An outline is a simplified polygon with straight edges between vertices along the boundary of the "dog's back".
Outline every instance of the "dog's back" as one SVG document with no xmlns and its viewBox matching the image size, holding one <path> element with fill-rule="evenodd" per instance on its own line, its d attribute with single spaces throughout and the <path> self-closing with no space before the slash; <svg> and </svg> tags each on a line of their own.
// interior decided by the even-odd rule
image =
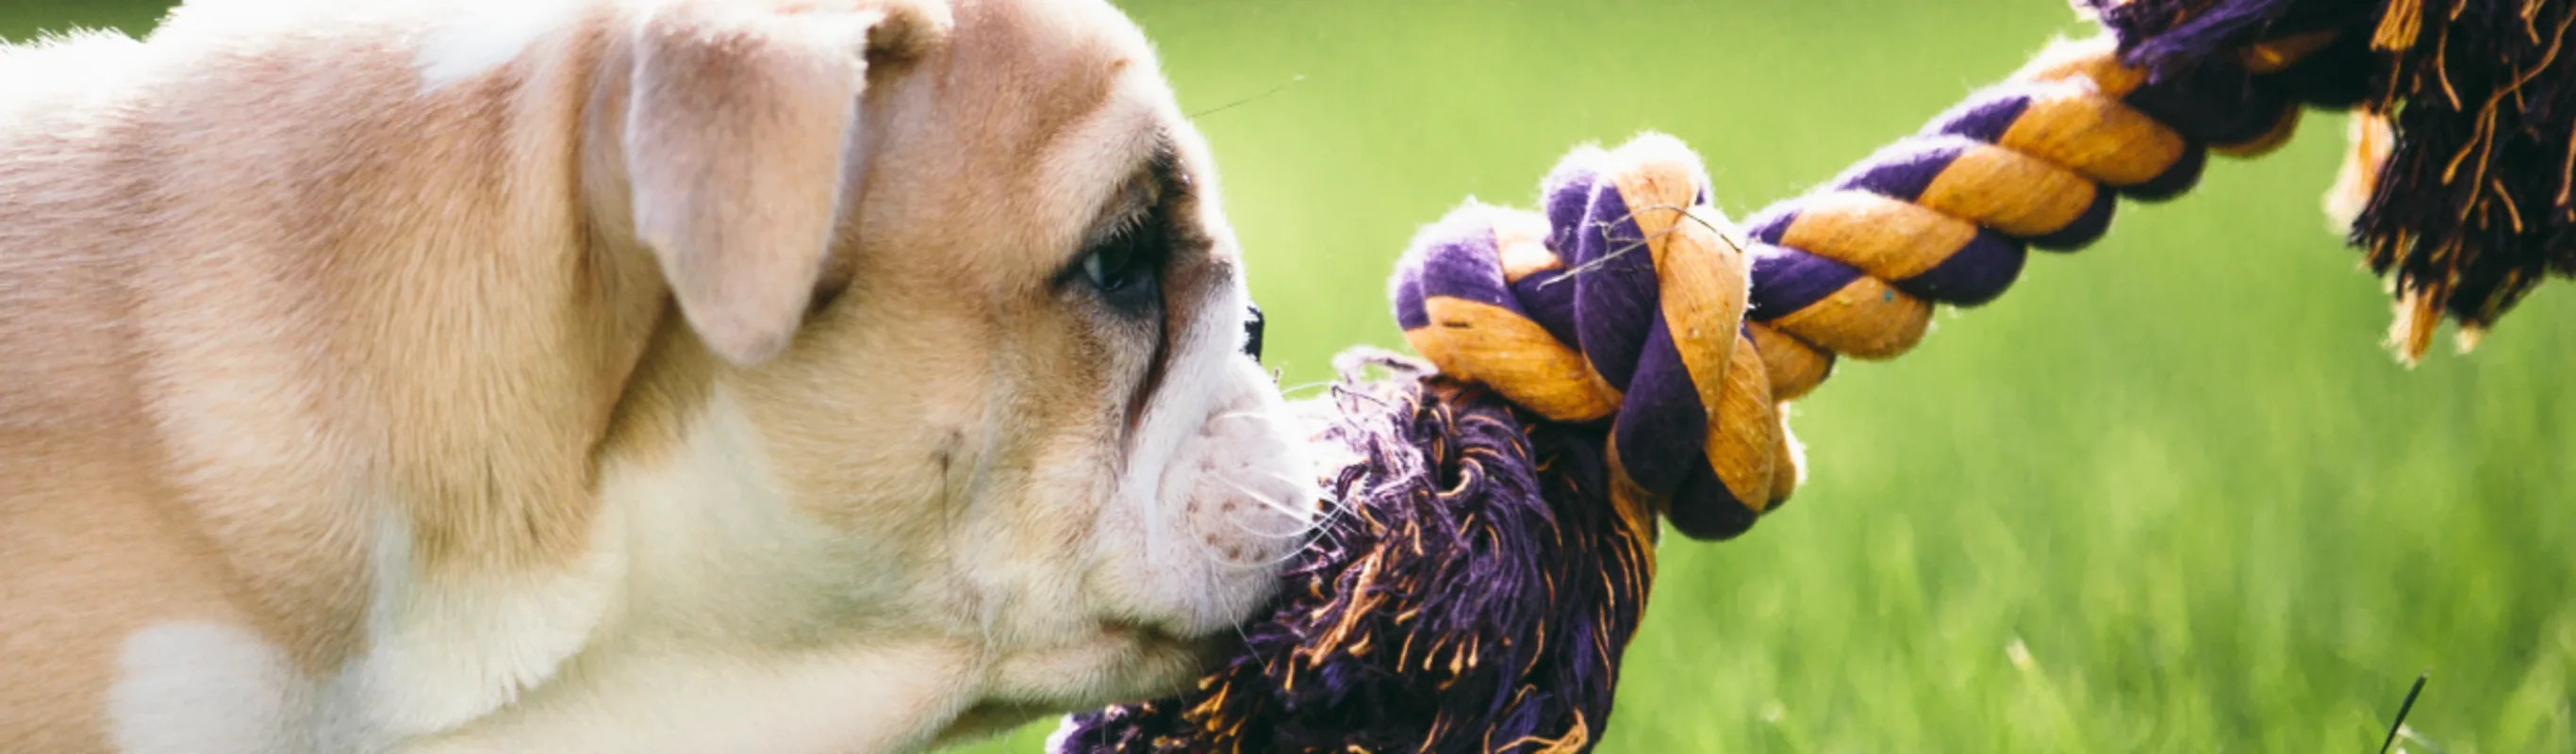
<svg viewBox="0 0 2576 754">
<path fill-rule="evenodd" d="M 148 255 L 130 244 L 133 230 L 150 211 L 150 175 L 130 150 L 135 72 L 145 63 L 141 44 L 115 35 L 85 35 L 0 50 L 0 219 L 0 334 L 0 554 L 0 656 L 24 682 L 0 684 L 0 750 L 75 751 L 98 747 L 87 722 L 116 665 L 117 638 L 168 612 L 238 620 L 222 583 L 190 565 L 207 562 L 211 553 L 187 534 L 182 513 L 155 503 L 170 498 L 155 477 L 160 464 L 143 404 L 133 297 L 126 286 Z"/>
<path fill-rule="evenodd" d="M 390 331 L 375 315 L 397 270 L 461 268 L 419 259 L 425 247 L 507 252 L 498 238 L 425 242 L 446 213 L 493 213 L 494 158 L 429 155 L 428 149 L 491 149 L 489 123 L 421 109 L 489 101 L 473 92 L 426 99 L 390 24 L 296 0 L 255 13 L 184 14 L 149 42 L 91 33 L 0 50 L 0 605 L 0 664 L 14 681 L 0 685 L 0 752 L 105 749 L 95 719 L 116 718 L 119 750 L 249 751 L 189 737 L 242 726 L 217 720 L 129 719 L 123 709 L 202 709 L 216 716 L 284 720 L 299 702 L 269 697 L 343 661 L 363 637 L 369 536 L 356 478 L 376 440 L 357 386 L 382 391 L 386 382 L 363 371 L 372 347 L 424 344 L 419 337 L 355 342 L 347 334 Z M 131 682 L 157 663 L 230 668 L 225 688 Z M 405 191 L 441 194 L 448 202 L 407 210 Z M 437 289 L 443 281 L 425 274 L 397 292 Z M 202 696 L 208 704 L 168 705 L 170 695 Z"/>
<path fill-rule="evenodd" d="M 117 166 L 133 159 L 119 150 L 128 130 L 133 71 L 142 65 L 141 44 L 114 34 L 86 34 L 17 47 L 0 46 L 0 216 L 10 219 L 0 225 L 0 386 L 0 450 L 0 468 L 15 472 L 35 438 L 93 434 L 133 403 L 106 397 L 125 375 L 131 334 L 115 293 L 133 254 L 117 252 L 116 236 L 145 207 L 131 173 L 120 179 Z M 22 480 L 28 475 L 9 473 L 0 480 Z"/>
</svg>

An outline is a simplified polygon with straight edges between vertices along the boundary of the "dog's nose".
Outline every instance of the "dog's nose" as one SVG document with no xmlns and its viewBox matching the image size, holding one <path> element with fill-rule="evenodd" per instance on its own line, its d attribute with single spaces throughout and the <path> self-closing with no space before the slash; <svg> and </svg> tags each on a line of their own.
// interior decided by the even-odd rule
<svg viewBox="0 0 2576 754">
<path fill-rule="evenodd" d="M 1244 352 L 1257 362 L 1261 359 L 1263 346 L 1264 316 L 1261 309 L 1256 305 L 1250 305 L 1245 325 L 1246 338 L 1244 348 Z"/>
</svg>

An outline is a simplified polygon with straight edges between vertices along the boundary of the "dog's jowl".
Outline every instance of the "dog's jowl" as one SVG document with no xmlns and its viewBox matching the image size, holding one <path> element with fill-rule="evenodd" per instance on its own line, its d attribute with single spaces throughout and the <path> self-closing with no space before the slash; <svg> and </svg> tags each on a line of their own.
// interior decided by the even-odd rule
<svg viewBox="0 0 2576 754">
<path fill-rule="evenodd" d="M 192 0 L 144 41 L 90 34 L 0 50 L 0 700 L 0 750 L 159 752 L 526 751 L 910 751 L 970 738 L 1056 711 L 1161 693 L 1193 678 L 1216 640 L 1264 600 L 1318 507 L 1303 439 L 1247 346 L 1249 302 L 1206 148 L 1177 108 L 1138 30 L 1099 0 Z"/>
</svg>

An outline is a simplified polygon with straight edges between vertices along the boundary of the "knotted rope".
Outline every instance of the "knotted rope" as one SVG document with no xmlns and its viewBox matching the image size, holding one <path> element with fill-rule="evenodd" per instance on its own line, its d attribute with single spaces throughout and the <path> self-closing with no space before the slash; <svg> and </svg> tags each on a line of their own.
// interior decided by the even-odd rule
<svg viewBox="0 0 2576 754">
<path fill-rule="evenodd" d="M 1531 213 L 1471 201 L 1423 231 L 1400 263 L 1392 296 L 1407 342 L 1448 375 L 1481 383 L 1552 422 L 1608 422 L 1612 497 L 1637 526 L 1657 512 L 1687 536 L 1733 538 L 1788 498 L 1800 480 L 1800 449 L 1785 423 L 1785 402 L 1804 396 L 1826 378 L 1838 356 L 1886 360 L 1910 350 L 1927 332 L 1935 303 L 1972 307 L 1995 299 L 2018 277 L 2029 247 L 2071 252 L 2105 233 L 2119 196 L 2151 201 L 2175 196 L 2195 184 L 2210 150 L 2255 154 L 2284 142 L 2298 119 L 2298 102 L 2281 86 L 2248 86 L 2244 68 L 2157 81 L 2118 63 L 2109 39 L 2057 45 L 2007 83 L 1985 90 L 1808 195 L 1767 207 L 1739 230 L 1711 205 L 1708 181 L 1695 155 L 1673 138 L 1649 134 L 1615 150 L 1581 149 L 1566 157 L 1541 185 L 1542 210 Z M 2299 40 L 2259 49 L 2247 59 L 2256 72 L 2283 72 L 2322 40 Z"/>
</svg>

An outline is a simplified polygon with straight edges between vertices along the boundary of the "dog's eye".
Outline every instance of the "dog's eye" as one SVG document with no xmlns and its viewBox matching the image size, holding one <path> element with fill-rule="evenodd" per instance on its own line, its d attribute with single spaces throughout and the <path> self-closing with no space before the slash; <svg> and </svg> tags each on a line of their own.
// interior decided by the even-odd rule
<svg viewBox="0 0 2576 754">
<path fill-rule="evenodd" d="M 1159 276 L 1168 250 L 1162 212 L 1151 212 L 1090 245 L 1079 259 L 1077 269 L 1080 278 L 1108 303 L 1123 310 L 1139 311 L 1159 301 Z"/>
<path fill-rule="evenodd" d="M 1114 242 L 1107 246 L 1093 250 L 1082 259 L 1082 268 L 1085 276 L 1094 287 L 1105 293 L 1116 293 L 1138 283 L 1139 272 L 1137 255 L 1131 245 Z"/>
</svg>

